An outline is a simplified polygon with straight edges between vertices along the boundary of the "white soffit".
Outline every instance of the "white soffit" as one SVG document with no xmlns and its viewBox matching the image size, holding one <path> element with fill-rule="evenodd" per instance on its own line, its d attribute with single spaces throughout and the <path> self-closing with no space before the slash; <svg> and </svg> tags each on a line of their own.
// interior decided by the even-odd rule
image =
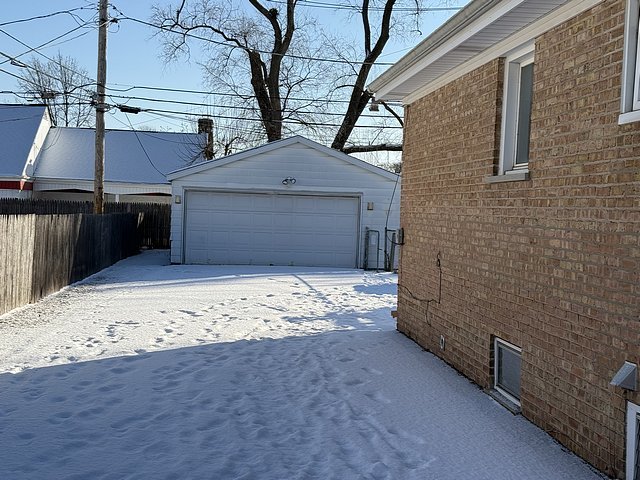
<svg viewBox="0 0 640 480">
<path fill-rule="evenodd" d="M 474 0 L 456 15 L 383 74 L 372 82 L 369 88 L 379 100 L 405 100 L 410 96 L 458 67 L 502 42 L 553 12 L 549 17 L 558 17 L 558 21 L 569 18 L 599 1 L 538 0 Z M 559 15 L 554 11 L 566 4 L 566 11 Z M 571 14 L 568 18 L 567 11 Z"/>
</svg>

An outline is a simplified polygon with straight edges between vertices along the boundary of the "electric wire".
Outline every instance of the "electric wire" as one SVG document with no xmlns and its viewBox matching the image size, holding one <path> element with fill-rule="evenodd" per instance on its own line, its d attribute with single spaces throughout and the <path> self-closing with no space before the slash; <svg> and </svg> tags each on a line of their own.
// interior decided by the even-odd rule
<svg viewBox="0 0 640 480">
<path fill-rule="evenodd" d="M 45 54 L 39 51 L 39 50 L 60 39 L 78 30 L 86 27 L 90 23 L 88 22 L 83 25 L 74 28 L 36 47 L 32 47 L 18 38 L 2 29 L 0 29 L 0 33 L 4 34 L 18 43 L 29 49 L 28 51 L 22 53 L 14 58 L 18 58 L 19 57 L 27 54 L 33 52 L 43 57 L 52 62 L 57 63 L 64 68 L 69 70 L 79 75 L 79 73 L 68 67 L 54 60 Z M 5 61 L 0 63 L 0 64 L 5 63 L 10 60 Z"/>
<path fill-rule="evenodd" d="M 53 12 L 48 14 L 45 14 L 23 19 L 16 20 L 0 23 L 0 27 L 21 23 L 23 23 L 35 20 L 50 18 L 59 15 L 64 14 L 68 14 L 74 19 L 79 16 L 73 14 L 73 12 L 81 10 L 91 10 L 95 7 L 77 7 L 71 9 Z"/>
<path fill-rule="evenodd" d="M 311 0 L 307 0 L 305 1 L 301 1 L 296 5 L 312 8 L 316 8 L 338 10 L 349 10 L 359 12 L 363 9 L 355 5 L 335 3 L 336 4 L 315 1 Z M 430 7 L 422 8 L 400 7 L 395 7 L 393 12 L 404 12 L 415 13 L 447 11 L 457 11 L 464 7 Z M 373 11 L 375 12 L 384 11 L 384 7 L 374 7 L 370 6 L 367 11 Z M 287 4 L 286 0 L 268 0 L 269 3 L 282 4 Z"/>
<path fill-rule="evenodd" d="M 125 117 L 129 123 L 132 132 L 133 131 L 135 135 L 135 136 L 147 159 L 150 164 L 158 173 L 164 177 L 166 177 L 166 174 L 159 170 L 155 165 L 151 159 L 144 146 L 138 135 L 138 133 L 134 128 L 130 121 L 129 117 L 126 113 Z"/>
<path fill-rule="evenodd" d="M 220 92 L 201 90 L 182 89 L 176 88 L 154 86 L 142 85 L 129 85 L 125 84 L 111 83 L 106 86 L 107 90 L 124 93 L 137 89 L 142 90 L 160 91 L 187 94 L 191 94 L 235 97 L 236 99 L 239 95 L 234 93 L 226 92 Z M 351 103 L 347 100 L 323 99 L 318 99 L 295 97 L 289 97 L 290 100 L 297 101 L 319 102 L 324 103 L 347 104 Z M 397 102 L 387 102 L 388 104 L 401 107 L 403 103 Z M 253 98 L 253 95 L 245 97 L 248 98 Z M 114 88 L 116 87 L 126 87 L 124 88 Z"/>
<path fill-rule="evenodd" d="M 373 62 L 351 61 L 318 57 L 314 57 L 292 54 L 282 54 L 250 47 L 242 47 L 195 34 L 186 31 L 180 32 L 164 26 L 154 24 L 149 22 L 124 15 L 118 10 L 121 16 L 117 18 L 118 21 L 125 20 L 151 27 L 172 34 L 195 39 L 221 46 L 227 47 L 232 50 L 238 49 L 245 50 L 249 50 L 253 52 L 270 55 L 297 59 L 302 60 L 311 60 L 320 62 L 351 65 L 366 65 L 391 66 L 395 63 L 383 62 Z"/>
<path fill-rule="evenodd" d="M 246 111 L 257 112 L 257 108 L 235 105 L 211 104 L 206 104 L 202 102 L 194 102 L 166 99 L 160 99 L 147 97 L 127 96 L 108 94 L 109 98 L 114 99 L 118 98 L 127 100 L 127 101 L 134 100 L 161 103 L 166 103 L 180 105 L 203 106 L 217 108 L 236 110 L 242 110 Z M 344 114 L 336 112 L 316 112 L 300 110 L 295 112 L 299 114 L 306 114 L 311 115 L 315 114 L 322 115 L 343 117 Z M 394 118 L 390 116 L 360 114 L 360 118 L 377 118 L 375 119 L 388 118 Z"/>
<path fill-rule="evenodd" d="M 49 45 L 62 38 L 80 29 L 88 26 L 91 22 L 85 22 L 77 27 L 54 38 L 36 47 L 32 47 L 16 37 L 1 29 L 0 32 L 8 36 L 29 49 L 29 50 L 13 57 L 3 54 L 9 59 L 0 63 L 0 65 L 13 60 L 30 52 L 34 52 L 55 63 L 83 77 L 88 79 L 91 83 L 76 86 L 73 90 L 95 85 L 95 81 L 86 75 L 75 70 L 51 58 L 39 51 L 39 49 Z M 134 85 L 124 89 L 119 89 L 107 86 L 109 90 L 126 92 L 135 89 L 141 89 L 187 93 L 227 96 L 238 96 L 230 93 L 217 92 L 207 92 L 203 91 Z M 158 109 L 141 109 L 147 112 L 153 112 L 159 114 L 169 114 L 187 116 L 210 116 L 214 118 L 227 119 L 231 120 L 237 118 L 221 115 L 205 115 L 197 113 Z M 296 124 L 304 126 L 329 127 L 337 127 L 340 125 L 311 122 L 290 119 L 282 121 L 282 123 Z M 188 105 L 190 104 L 201 105 L 194 102 L 184 102 L 176 100 L 155 99 L 119 96 L 116 98 L 124 98 L 128 101 L 138 99 L 148 101 L 153 101 Z M 17 79 L 28 82 L 25 78 L 0 68 L 0 72 L 7 74 Z M 325 103 L 350 103 L 345 100 L 328 100 L 320 100 Z M 157 26 L 150 23 L 127 17 L 127 19 L 148 25 L 157 28 Z M 291 100 L 310 101 L 318 101 L 318 99 L 303 99 L 291 98 Z M 356 128 L 380 128 L 377 126 L 356 126 Z M 218 106 L 222 108 L 241 108 L 232 106 Z M 39 72 L 54 79 L 55 77 L 44 72 Z M 248 119 L 246 120 L 262 122 L 262 119 Z M 75 38 L 85 35 L 90 32 L 84 32 Z M 34 68 L 25 64 L 24 66 L 28 68 Z M 254 110 L 246 106 L 246 110 Z M 230 46 L 221 42 L 213 42 L 222 44 Z M 328 115 L 341 115 L 329 113 Z M 85 7 L 81 7 L 77 9 L 85 9 Z M 368 116 L 374 118 L 380 118 L 373 116 Z M 41 17 L 45 18 L 48 16 L 38 16 Z M 397 127 L 387 127 L 390 128 L 399 128 Z M 30 19 L 24 19 L 25 22 Z"/>
<path fill-rule="evenodd" d="M 148 109 L 141 109 L 144 111 L 153 112 L 170 113 L 191 116 L 219 118 L 234 120 L 238 118 L 236 117 L 215 114 L 217 115 L 189 112 L 183 112 L 171 110 L 157 109 L 150 108 Z M 298 121 L 291 119 L 287 120 L 282 120 L 275 123 L 290 124 L 296 124 L 304 126 L 329 127 L 340 127 L 340 124 L 323 123 L 315 122 Z M 380 128 L 379 126 L 357 125 L 353 128 Z M 385 129 L 392 129 L 401 130 L 402 127 L 385 126 Z M 256 119 L 246 118 L 242 120 L 262 122 L 262 119 Z"/>
</svg>

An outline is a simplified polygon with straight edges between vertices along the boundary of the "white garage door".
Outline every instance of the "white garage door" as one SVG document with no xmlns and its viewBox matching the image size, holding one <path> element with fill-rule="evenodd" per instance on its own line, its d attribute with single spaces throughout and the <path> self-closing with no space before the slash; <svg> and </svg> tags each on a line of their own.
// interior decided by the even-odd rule
<svg viewBox="0 0 640 480">
<path fill-rule="evenodd" d="M 185 247 L 185 262 L 203 264 L 301 265 L 308 266 L 356 267 L 359 211 L 359 199 L 350 197 L 203 192 L 193 191 L 186 194 Z"/>
</svg>

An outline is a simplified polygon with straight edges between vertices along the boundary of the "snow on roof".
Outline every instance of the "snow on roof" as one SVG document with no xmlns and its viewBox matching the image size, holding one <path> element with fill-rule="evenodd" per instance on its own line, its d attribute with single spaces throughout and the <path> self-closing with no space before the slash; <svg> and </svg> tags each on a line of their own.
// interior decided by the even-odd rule
<svg viewBox="0 0 640 480">
<path fill-rule="evenodd" d="M 308 147 L 361 168 L 382 176 L 395 182 L 399 175 L 337 150 L 325 146 L 299 135 L 295 135 L 284 139 L 274 141 L 233 154 L 196 165 L 185 166 L 168 174 L 169 181 L 196 173 L 204 171 L 210 168 L 217 168 L 228 164 L 237 161 L 289 146 L 296 143 L 302 144 Z"/>
<path fill-rule="evenodd" d="M 105 136 L 105 181 L 134 183 L 167 184 L 166 174 L 175 170 L 203 160 L 202 152 L 207 139 L 205 134 L 134 131 L 128 130 L 107 130 Z M 48 178 L 78 180 L 93 180 L 95 165 L 95 130 L 84 128 L 65 128 L 51 128 L 38 159 L 35 174 L 36 178 Z"/>
<path fill-rule="evenodd" d="M 33 147 L 37 132 L 45 114 L 46 107 L 41 105 L 10 105 L 0 105 L 0 146 L 0 176 L 22 176 L 29 154 Z"/>
</svg>

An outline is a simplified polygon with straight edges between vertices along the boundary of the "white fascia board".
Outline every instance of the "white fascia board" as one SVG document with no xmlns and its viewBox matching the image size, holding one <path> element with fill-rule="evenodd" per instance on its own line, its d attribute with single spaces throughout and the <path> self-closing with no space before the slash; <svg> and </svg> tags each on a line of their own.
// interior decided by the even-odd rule
<svg viewBox="0 0 640 480">
<path fill-rule="evenodd" d="M 487 11 L 480 10 L 478 15 L 473 15 L 466 19 L 462 29 L 448 38 L 445 37 L 445 41 L 424 52 L 410 53 L 406 58 L 409 65 L 404 66 L 403 58 L 378 79 L 371 83 L 369 89 L 375 94 L 376 98 L 384 99 L 392 90 L 426 68 L 436 60 L 444 56 L 449 52 L 527 0 L 507 0 L 500 2 Z M 414 56 L 420 54 L 424 56 L 416 62 L 408 57 L 413 53 Z M 453 25 L 449 28 L 460 28 L 460 25 Z M 443 26 L 448 27 L 449 21 Z"/>
<path fill-rule="evenodd" d="M 217 160 L 212 160 L 187 167 L 171 172 L 167 176 L 167 180 L 172 181 L 190 175 L 229 164 L 241 160 L 267 153 L 271 151 L 298 143 L 336 158 L 381 176 L 394 182 L 398 179 L 398 175 L 354 157 L 344 153 L 320 144 L 301 136 L 295 136 L 285 139 L 268 143 L 264 145 L 227 156 Z"/>
<path fill-rule="evenodd" d="M 537 21 L 522 29 L 459 66 L 447 72 L 438 78 L 403 98 L 403 104 L 409 104 L 474 70 L 497 58 L 505 56 L 521 46 L 581 13 L 601 3 L 603 0 L 574 0 L 552 11 Z"/>
<path fill-rule="evenodd" d="M 47 137 L 52 125 L 48 111 L 48 109 L 44 109 L 43 115 L 35 135 L 34 141 L 28 154 L 22 174 L 25 177 L 31 177 L 34 173 L 37 159 Z"/>
<path fill-rule="evenodd" d="M 34 180 L 26 176 L 20 175 L 4 175 L 0 174 L 0 180 L 3 181 L 32 181 Z"/>
<path fill-rule="evenodd" d="M 122 194 L 137 194 L 158 193 L 171 194 L 171 188 L 169 184 L 142 184 L 119 182 L 113 182 L 105 181 L 104 187 L 105 193 Z M 37 178 L 34 184 L 34 191 L 42 191 L 74 189 L 92 192 L 94 187 L 94 182 L 91 180 L 75 180 L 47 178 L 48 179 Z"/>
</svg>

